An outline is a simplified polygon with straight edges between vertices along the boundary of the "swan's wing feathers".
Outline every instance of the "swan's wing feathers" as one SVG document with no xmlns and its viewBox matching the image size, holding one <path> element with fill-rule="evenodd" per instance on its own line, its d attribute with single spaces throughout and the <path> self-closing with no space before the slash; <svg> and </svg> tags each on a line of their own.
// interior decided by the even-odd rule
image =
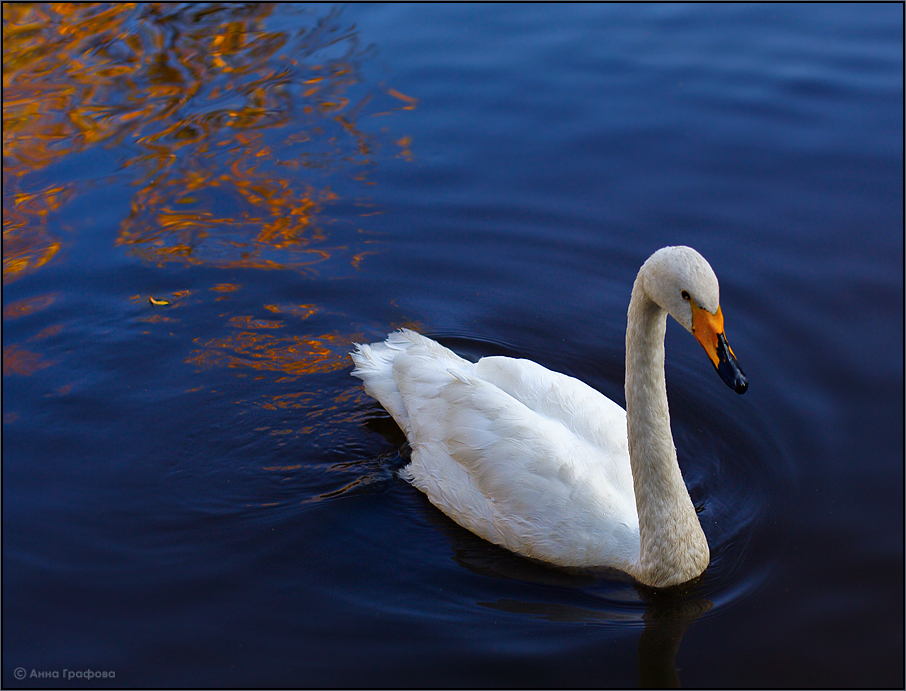
<svg viewBox="0 0 906 691">
<path fill-rule="evenodd" d="M 602 394 L 578 379 L 549 370 L 531 360 L 503 357 L 485 357 L 475 364 L 476 374 L 486 381 L 492 383 L 540 415 L 560 422 L 574 433 L 611 456 L 628 456 L 628 446 L 625 410 Z"/>
<path fill-rule="evenodd" d="M 409 352 L 394 363 L 411 424 L 412 461 L 406 469 L 407 477 L 447 514 L 477 534 L 520 553 L 550 559 L 552 554 L 573 554 L 580 564 L 591 549 L 620 553 L 621 544 L 631 544 L 633 531 L 637 531 L 630 477 L 627 493 L 628 457 L 610 458 L 556 420 L 539 414 L 494 385 L 463 368 L 437 368 L 428 357 Z M 610 516 L 614 535 L 601 534 L 601 519 Z"/>
</svg>

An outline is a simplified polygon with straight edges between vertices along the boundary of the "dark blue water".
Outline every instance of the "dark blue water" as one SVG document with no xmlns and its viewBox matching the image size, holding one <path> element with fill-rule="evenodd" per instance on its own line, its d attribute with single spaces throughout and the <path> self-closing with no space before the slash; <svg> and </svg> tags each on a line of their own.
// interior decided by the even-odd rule
<svg viewBox="0 0 906 691">
<path fill-rule="evenodd" d="M 901 5 L 585 5 L 83 6 L 62 15 L 50 5 L 4 5 L 3 466 L 3 686 L 42 686 L 556 686 L 903 687 L 903 517 L 903 10 Z M 419 329 L 471 358 L 494 353 L 525 357 L 582 379 L 622 404 L 625 314 L 633 277 L 649 253 L 669 243 L 696 247 L 720 278 L 727 336 L 751 383 L 745 397 L 728 390 L 681 327 L 668 326 L 666 378 L 680 464 L 711 546 L 712 562 L 701 581 L 676 593 L 654 593 L 612 574 L 564 571 L 515 557 L 456 526 L 396 474 L 406 455 L 401 431 L 350 375 L 349 344 L 378 340 L 400 325 Z"/>
</svg>

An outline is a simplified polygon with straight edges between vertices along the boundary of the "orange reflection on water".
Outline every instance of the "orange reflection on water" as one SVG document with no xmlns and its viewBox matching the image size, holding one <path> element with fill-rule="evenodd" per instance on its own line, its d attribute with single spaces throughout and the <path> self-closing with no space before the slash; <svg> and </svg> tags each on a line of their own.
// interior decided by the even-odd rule
<svg viewBox="0 0 906 691">
<path fill-rule="evenodd" d="M 293 378 L 314 373 L 332 372 L 346 367 L 350 338 L 332 334 L 324 334 L 316 336 L 290 336 L 278 337 L 271 334 L 251 331 L 244 331 L 226 337 L 207 340 L 195 339 L 200 348 L 191 352 L 185 363 L 201 368 L 207 368 L 212 366 L 279 372 Z M 285 377 L 276 381 L 286 381 Z"/>
<path fill-rule="evenodd" d="M 103 119 L 85 128 L 86 117 L 80 111 L 90 108 L 96 97 L 99 75 L 83 59 L 93 38 L 106 36 L 120 28 L 122 18 L 134 9 L 127 4 L 102 7 L 79 7 L 67 4 L 47 5 L 24 3 L 3 3 L 3 282 L 7 283 L 48 263 L 60 249 L 60 239 L 47 231 L 47 216 L 72 198 L 73 186 L 49 185 L 42 189 L 23 190 L 22 177 L 103 138 L 110 127 Z"/>
<path fill-rule="evenodd" d="M 362 70 L 375 51 L 361 44 L 354 26 L 331 7 L 264 4 L 77 3 L 29 4 L 3 4 L 3 281 L 8 282 L 74 253 L 59 250 L 66 244 L 113 237 L 113 247 L 91 247 L 92 251 L 126 252 L 165 270 L 172 266 L 293 270 L 306 275 L 355 270 L 368 253 L 363 235 L 340 237 L 330 211 L 339 208 L 339 196 L 366 183 L 384 145 L 365 119 L 415 109 L 418 100 L 391 88 L 368 84 Z M 288 320 L 306 320 L 318 311 L 317 305 L 268 304 L 266 316 L 223 314 L 228 332 L 196 338 L 185 363 L 198 368 L 227 367 L 242 375 L 271 376 L 275 383 L 349 368 L 348 351 L 356 334 L 324 333 L 310 321 L 302 331 Z M 168 282 L 124 288 L 134 320 L 177 337 L 188 320 L 179 319 L 206 295 L 213 305 L 231 305 L 242 286 L 231 282 L 205 286 L 178 280 L 194 289 L 150 294 Z M 109 182 L 122 196 L 124 212 L 116 219 L 115 234 L 71 231 L 62 221 L 73 198 L 105 189 Z M 265 405 L 277 410 L 306 407 L 306 420 L 340 413 L 342 399 L 316 394 L 267 397 Z M 31 340 L 3 349 L 3 375 L 29 375 L 56 362 L 31 350 Z M 45 308 L 54 297 L 8 304 L 2 316 L 12 319 Z M 412 159 L 412 138 L 398 134 L 386 140 L 393 153 Z M 343 208 L 356 217 L 380 212 L 353 199 Z M 294 13 L 294 28 L 286 30 L 271 17 L 275 11 Z M 77 154 L 88 170 L 70 171 L 75 163 L 61 161 Z M 60 331 L 56 325 L 38 333 L 46 339 Z M 71 179 L 46 181 L 57 171 Z"/>
<path fill-rule="evenodd" d="M 12 192 L 13 184 L 7 185 L 7 166 L 4 158 L 4 187 L 2 216 L 3 220 L 3 249 L 2 268 L 3 282 L 7 283 L 31 272 L 49 262 L 60 249 L 60 240 L 48 233 L 46 226 L 48 214 L 59 209 L 67 195 L 65 188 L 58 187 L 43 194 L 6 194 Z"/>
<path fill-rule="evenodd" d="M 12 345 L 3 347 L 2 364 L 2 370 L 3 376 L 16 375 L 28 376 L 39 370 L 55 364 L 55 361 L 48 361 L 44 359 L 38 354 L 27 350 L 18 345 Z"/>
<path fill-rule="evenodd" d="M 3 307 L 2 314 L 2 319 L 13 319 L 28 315 L 43 310 L 56 300 L 57 295 L 52 293 L 39 295 L 13 302 Z"/>
<path fill-rule="evenodd" d="M 56 364 L 57 360 L 47 360 L 41 355 L 16 344 L 4 346 L 2 357 L 2 370 L 3 376 L 16 375 L 29 376 L 40 370 Z M 13 302 L 3 307 L 3 320 L 20 318 L 43 310 L 56 300 L 57 294 L 44 294 Z M 30 343 L 56 336 L 64 329 L 63 324 L 57 323 L 48 325 L 26 340 Z"/>
<path fill-rule="evenodd" d="M 100 144 L 117 148 L 118 168 L 99 172 L 133 183 L 130 215 L 122 221 L 115 244 L 155 264 L 181 263 L 265 269 L 290 268 L 307 273 L 316 264 L 354 261 L 343 243 L 333 244 L 317 217 L 338 195 L 327 183 L 326 174 L 358 167 L 357 180 L 375 162 L 376 140 L 357 124 L 361 117 L 414 108 L 417 101 L 393 89 L 366 87 L 361 68 L 371 51 L 360 47 L 355 27 L 340 21 L 341 11 L 323 6 L 281 8 L 293 15 L 292 31 L 270 20 L 275 4 L 66 3 L 3 4 L 4 281 L 48 263 L 59 251 L 60 240 L 46 231 L 46 217 L 77 192 L 74 185 L 24 190 L 26 174 Z"/>
<path fill-rule="evenodd" d="M 255 319 L 250 316 L 235 316 L 230 319 L 230 325 L 235 327 L 256 328 L 267 328 L 272 329 L 277 328 L 281 328 L 285 325 L 279 321 L 275 321 Z"/>
<path fill-rule="evenodd" d="M 402 93 L 394 89 L 388 89 L 387 92 L 390 95 L 398 99 L 404 101 L 407 105 L 403 108 L 409 110 L 413 110 L 417 106 L 418 100 Z"/>
<path fill-rule="evenodd" d="M 302 319 L 306 319 L 317 311 L 316 307 L 310 304 L 296 305 L 289 305 L 285 304 L 279 305 L 264 305 L 265 309 L 278 314 L 287 314 Z"/>
</svg>

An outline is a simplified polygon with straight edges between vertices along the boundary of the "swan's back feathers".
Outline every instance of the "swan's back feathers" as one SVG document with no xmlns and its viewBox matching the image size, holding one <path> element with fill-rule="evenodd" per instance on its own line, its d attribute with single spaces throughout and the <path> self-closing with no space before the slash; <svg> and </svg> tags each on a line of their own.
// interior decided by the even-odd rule
<svg viewBox="0 0 906 691">
<path fill-rule="evenodd" d="M 625 413 L 621 408 L 578 380 L 551 372 L 529 361 L 492 356 L 471 364 L 435 342 L 409 331 L 394 332 L 384 343 L 357 347 L 355 375 L 363 379 L 367 391 L 378 399 L 404 429 L 412 447 L 412 458 L 402 474 L 454 520 L 482 537 L 524 555 L 575 566 L 608 565 L 625 570 L 638 556 L 638 527 L 626 441 Z"/>
</svg>

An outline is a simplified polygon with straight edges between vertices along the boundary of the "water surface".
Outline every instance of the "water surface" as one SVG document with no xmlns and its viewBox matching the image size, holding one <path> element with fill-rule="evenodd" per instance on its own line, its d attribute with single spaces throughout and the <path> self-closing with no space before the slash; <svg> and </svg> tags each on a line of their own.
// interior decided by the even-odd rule
<svg viewBox="0 0 906 691">
<path fill-rule="evenodd" d="M 312 6 L 125 5 L 64 7 L 4 4 L 3 467 L 3 686 L 638 686 L 903 686 L 903 13 L 900 5 L 394 5 Z M 696 247 L 720 278 L 727 335 L 751 382 L 742 398 L 725 388 L 694 341 L 675 323 L 668 326 L 666 376 L 680 464 L 713 552 L 703 579 L 678 593 L 658 594 L 613 573 L 568 572 L 519 559 L 457 527 L 396 474 L 406 455 L 400 430 L 349 374 L 351 343 L 379 340 L 396 327 L 418 328 L 471 359 L 495 353 L 528 358 L 586 381 L 621 404 L 626 306 L 635 272 L 651 252 L 670 243 Z M 113 678 L 63 678 L 83 669 L 112 672 Z"/>
</svg>

